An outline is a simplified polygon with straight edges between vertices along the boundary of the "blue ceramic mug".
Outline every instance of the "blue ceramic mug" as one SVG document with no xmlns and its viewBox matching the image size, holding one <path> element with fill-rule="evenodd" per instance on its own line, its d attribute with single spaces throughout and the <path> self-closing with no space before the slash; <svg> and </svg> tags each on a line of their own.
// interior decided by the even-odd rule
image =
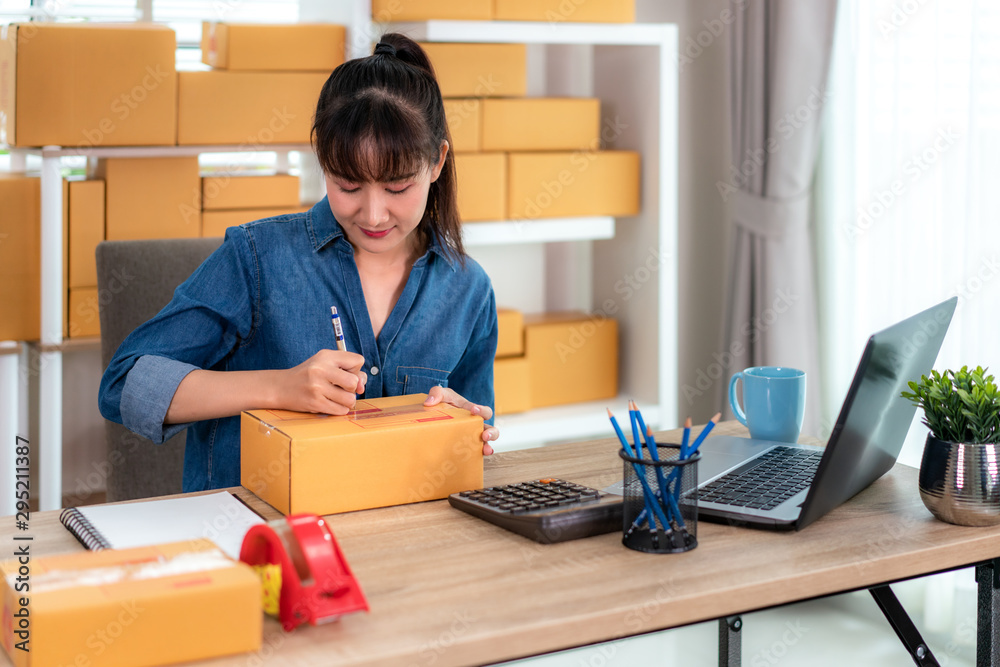
<svg viewBox="0 0 1000 667">
<path fill-rule="evenodd" d="M 804 371 L 785 367 L 763 366 L 748 368 L 731 376 L 729 388 L 729 400 L 733 411 L 739 422 L 748 428 L 751 438 L 784 442 L 797 442 L 803 421 L 806 392 L 806 375 Z M 737 384 L 741 379 L 743 386 L 743 407 L 737 397 Z"/>
</svg>

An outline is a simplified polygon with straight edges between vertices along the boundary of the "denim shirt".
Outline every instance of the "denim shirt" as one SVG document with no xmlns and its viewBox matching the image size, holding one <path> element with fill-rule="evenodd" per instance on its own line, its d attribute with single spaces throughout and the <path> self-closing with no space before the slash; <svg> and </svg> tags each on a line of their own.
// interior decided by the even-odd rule
<svg viewBox="0 0 1000 667">
<path fill-rule="evenodd" d="M 323 348 L 336 349 L 329 307 L 339 307 L 347 349 L 364 355 L 367 378 L 365 398 L 421 393 L 440 383 L 475 403 L 493 407 L 493 361 L 497 340 L 497 319 L 494 293 L 488 275 L 468 256 L 463 265 L 435 239 L 430 240 L 428 251 L 414 263 L 402 293 L 376 339 L 369 317 L 353 249 L 325 199 L 306 212 L 264 219 L 227 229 L 223 244 L 175 292 L 172 301 L 152 319 L 134 330 L 121 344 L 102 378 L 99 399 L 101 414 L 158 444 L 188 427 L 183 478 L 184 492 L 240 485 L 240 415 L 186 424 L 164 426 L 164 417 L 180 381 L 194 369 L 234 371 L 293 368 Z"/>
</svg>

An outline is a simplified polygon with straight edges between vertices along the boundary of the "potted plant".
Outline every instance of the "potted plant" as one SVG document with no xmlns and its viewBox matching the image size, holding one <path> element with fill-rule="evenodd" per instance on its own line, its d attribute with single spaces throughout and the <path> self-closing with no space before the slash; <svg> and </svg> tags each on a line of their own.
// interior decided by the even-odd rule
<svg viewBox="0 0 1000 667">
<path fill-rule="evenodd" d="M 970 371 L 965 365 L 959 371 L 947 370 L 922 377 L 920 382 L 908 382 L 909 390 L 901 394 L 924 411 L 924 423 L 930 430 L 925 445 L 919 475 L 919 487 L 922 500 L 934 516 L 949 523 L 978 526 L 1000 524 L 1000 390 L 982 366 Z"/>
</svg>

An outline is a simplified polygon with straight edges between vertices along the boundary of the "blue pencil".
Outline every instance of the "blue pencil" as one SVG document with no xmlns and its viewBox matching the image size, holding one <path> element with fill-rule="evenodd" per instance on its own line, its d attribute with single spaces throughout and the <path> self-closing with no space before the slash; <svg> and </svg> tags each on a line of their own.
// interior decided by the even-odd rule
<svg viewBox="0 0 1000 667">
<path fill-rule="evenodd" d="M 689 444 L 692 421 L 690 417 L 688 417 L 685 422 L 681 445 L 679 454 L 682 459 L 685 458 L 686 452 Z"/>
<path fill-rule="evenodd" d="M 640 411 L 634 401 L 630 401 L 630 410 L 634 410 L 636 416 L 635 419 L 638 425 L 640 431 L 646 434 L 645 442 L 653 461 L 659 462 L 660 460 L 657 447 L 650 428 L 645 423 Z M 662 466 L 655 466 L 656 474 L 661 494 L 665 493 L 666 485 L 666 481 Z M 680 520 L 679 511 L 676 517 Z"/>
<path fill-rule="evenodd" d="M 650 488 L 638 464 L 633 463 L 636 474 L 643 489 L 646 508 L 648 510 L 652 505 L 653 512 L 662 525 L 665 531 L 670 531 L 669 524 L 655 495 Z M 636 458 L 629 444 L 616 420 L 609 408 L 607 412 L 612 425 L 626 453 L 629 457 Z M 655 530 L 655 522 L 650 520 L 651 525 Z"/>
<path fill-rule="evenodd" d="M 636 454 L 635 458 L 643 459 L 642 441 L 641 438 L 638 424 L 636 411 L 633 407 L 634 403 L 630 400 L 628 410 L 633 437 L 633 441 Z"/>
<path fill-rule="evenodd" d="M 689 457 L 695 453 L 721 418 L 721 413 L 716 413 L 699 434 L 686 453 L 687 457 Z"/>
</svg>

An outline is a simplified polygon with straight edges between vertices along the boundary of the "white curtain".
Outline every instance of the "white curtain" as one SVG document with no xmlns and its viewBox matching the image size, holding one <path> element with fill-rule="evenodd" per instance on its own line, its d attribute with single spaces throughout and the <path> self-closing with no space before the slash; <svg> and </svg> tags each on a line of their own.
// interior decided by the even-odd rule
<svg viewBox="0 0 1000 667">
<path fill-rule="evenodd" d="M 934 368 L 984 365 L 1000 377 L 1000 201 L 995 184 L 1000 176 L 1000 112 L 1000 3 L 983 0 L 840 0 L 815 206 L 818 222 L 815 232 L 821 296 L 820 328 L 825 388 L 824 423 L 828 430 L 837 414 L 868 335 L 952 295 L 959 295 L 959 307 Z M 969 611 L 950 604 L 968 589 L 971 573 L 963 572 L 957 577 L 932 578 L 926 589 L 925 630 L 968 636 Z M 926 430 L 918 411 L 899 460 L 919 467 Z"/>
</svg>

